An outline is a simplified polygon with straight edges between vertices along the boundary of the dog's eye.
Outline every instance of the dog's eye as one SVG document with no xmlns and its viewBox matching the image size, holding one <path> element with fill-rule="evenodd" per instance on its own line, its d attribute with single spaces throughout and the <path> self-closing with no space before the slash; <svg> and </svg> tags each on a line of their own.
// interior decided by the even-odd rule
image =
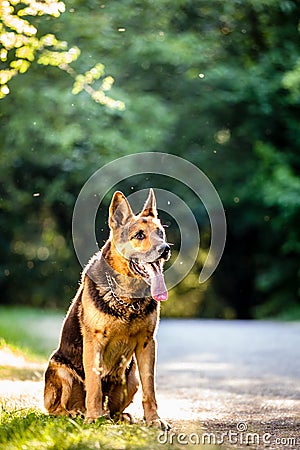
<svg viewBox="0 0 300 450">
<path fill-rule="evenodd" d="M 134 236 L 135 239 L 142 240 L 146 237 L 143 231 L 141 230 L 139 230 Z"/>
</svg>

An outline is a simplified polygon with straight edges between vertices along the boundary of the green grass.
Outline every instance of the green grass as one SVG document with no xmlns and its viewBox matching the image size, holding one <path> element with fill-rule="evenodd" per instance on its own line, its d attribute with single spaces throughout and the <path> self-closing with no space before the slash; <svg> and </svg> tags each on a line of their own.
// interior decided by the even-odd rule
<svg viewBox="0 0 300 450">
<path fill-rule="evenodd" d="M 157 439 L 159 431 L 155 429 L 150 429 L 142 425 L 127 425 L 110 423 L 103 419 L 99 419 L 95 424 L 84 424 L 83 419 L 73 419 L 65 417 L 51 417 L 36 411 L 32 410 L 28 411 L 2 412 L 0 419 L 0 449 L 3 450 L 71 450 L 110 449 L 115 450 L 128 449 L 132 450 L 137 449 L 153 450 L 158 449 L 175 449 L 180 447 L 168 444 L 164 445 L 159 444 Z"/>
<path fill-rule="evenodd" d="M 28 357 L 32 359 L 46 359 L 58 344 L 59 332 L 64 315 L 62 313 L 46 311 L 33 308 L 17 307 L 6 307 L 0 306 L 0 346 L 7 345 L 16 351 L 20 351 Z"/>
</svg>

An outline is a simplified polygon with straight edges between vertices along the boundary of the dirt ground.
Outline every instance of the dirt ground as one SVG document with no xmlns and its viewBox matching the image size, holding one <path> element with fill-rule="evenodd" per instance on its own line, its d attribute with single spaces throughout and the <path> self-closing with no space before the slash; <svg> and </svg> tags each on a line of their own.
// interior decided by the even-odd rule
<svg viewBox="0 0 300 450">
<path fill-rule="evenodd" d="M 160 415 L 172 424 L 172 433 L 167 436 L 161 436 L 161 443 L 166 439 L 189 447 L 202 442 L 209 447 L 217 444 L 224 448 L 279 449 L 300 449 L 300 323 L 219 321 L 181 321 L 172 320 L 161 322 L 158 337 L 159 345 L 157 371 L 157 387 Z M 41 364 L 30 363 L 4 349 L 0 352 L 0 396 L 7 408 L 24 408 L 35 407 L 43 410 L 42 397 L 43 386 L 42 377 L 45 366 Z M 142 417 L 141 396 L 140 391 L 128 410 L 137 417 Z"/>
</svg>

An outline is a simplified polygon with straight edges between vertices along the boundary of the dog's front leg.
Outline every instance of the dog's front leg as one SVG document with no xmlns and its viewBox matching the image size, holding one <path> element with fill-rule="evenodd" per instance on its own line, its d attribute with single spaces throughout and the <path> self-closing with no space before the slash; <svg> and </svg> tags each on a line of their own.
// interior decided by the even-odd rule
<svg viewBox="0 0 300 450">
<path fill-rule="evenodd" d="M 101 372 L 100 374 L 101 358 L 99 347 L 95 345 L 95 339 L 87 334 L 83 338 L 83 361 L 85 376 L 86 400 L 86 407 L 85 422 L 91 422 L 100 417 L 103 416 L 102 395 Z"/>
<path fill-rule="evenodd" d="M 141 343 L 136 350 L 136 355 L 143 393 L 143 404 L 144 414 L 147 425 L 157 426 L 167 431 L 170 427 L 169 424 L 160 418 L 157 412 L 157 406 L 155 390 L 155 371 L 156 349 L 156 343 L 155 339 L 151 339 L 148 343 Z"/>
</svg>

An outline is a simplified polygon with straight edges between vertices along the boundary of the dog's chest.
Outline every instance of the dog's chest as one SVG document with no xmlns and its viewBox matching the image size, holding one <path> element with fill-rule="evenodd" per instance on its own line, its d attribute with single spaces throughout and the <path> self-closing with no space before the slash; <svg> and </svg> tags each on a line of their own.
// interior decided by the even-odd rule
<svg viewBox="0 0 300 450">
<path fill-rule="evenodd" d="M 134 353 L 135 349 L 137 345 L 137 337 L 127 336 L 127 339 L 123 336 L 114 336 L 107 340 L 107 342 L 102 341 L 100 344 L 102 348 L 100 351 L 100 364 L 102 367 L 104 372 L 103 375 L 108 374 L 115 374 L 116 377 L 121 376 L 124 371 L 128 365 Z"/>
<path fill-rule="evenodd" d="M 150 340 L 153 336 L 155 328 L 155 320 L 137 320 L 130 324 L 126 324 L 116 320 L 106 322 L 101 320 L 97 322 L 97 327 L 95 327 L 95 333 L 99 349 L 99 355 L 100 359 L 99 363 L 101 370 L 103 376 L 111 375 L 117 378 L 121 377 L 132 358 L 138 345 L 143 345 Z"/>
</svg>

